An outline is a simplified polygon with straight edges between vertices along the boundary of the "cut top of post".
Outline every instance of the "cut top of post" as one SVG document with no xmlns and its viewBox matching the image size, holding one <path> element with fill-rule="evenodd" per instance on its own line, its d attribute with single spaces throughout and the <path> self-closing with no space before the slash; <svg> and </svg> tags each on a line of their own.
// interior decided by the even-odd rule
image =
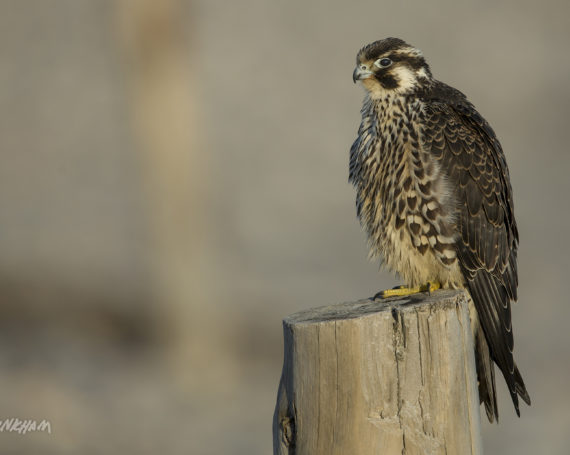
<svg viewBox="0 0 570 455">
<path fill-rule="evenodd" d="M 465 293 L 460 290 L 441 290 L 430 294 L 425 293 L 415 294 L 404 298 L 400 297 L 395 297 L 384 299 L 363 299 L 358 301 L 324 306 L 314 308 L 300 311 L 289 316 L 284 319 L 284 324 L 299 324 L 351 319 L 364 317 L 381 312 L 391 311 L 395 309 L 399 311 L 415 311 L 420 307 L 429 307 L 446 308 L 457 305 L 457 296 Z"/>
</svg>

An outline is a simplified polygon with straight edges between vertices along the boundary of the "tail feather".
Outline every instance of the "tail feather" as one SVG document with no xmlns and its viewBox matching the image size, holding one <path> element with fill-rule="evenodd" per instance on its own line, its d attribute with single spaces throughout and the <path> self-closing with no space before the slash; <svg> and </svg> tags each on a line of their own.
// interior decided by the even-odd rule
<svg viewBox="0 0 570 455">
<path fill-rule="evenodd" d="M 476 364 L 479 386 L 479 392 L 480 402 L 484 404 L 488 419 L 492 424 L 495 419 L 498 423 L 499 418 L 498 413 L 498 408 L 496 398 L 496 390 L 494 370 L 494 363 L 491 357 L 488 345 L 485 336 L 481 327 L 479 325 L 475 338 L 476 350 L 475 348 L 476 358 Z"/>
<path fill-rule="evenodd" d="M 531 406 L 531 400 L 521 375 L 515 363 L 514 375 L 515 383 L 515 390 L 517 393 L 527 405 Z"/>
<path fill-rule="evenodd" d="M 519 400 L 519 396 L 527 405 L 531 405 L 531 400 L 519 370 L 515 363 L 514 368 L 512 373 L 502 371 L 504 377 L 507 383 L 509 390 L 517 415 L 520 417 Z"/>
<path fill-rule="evenodd" d="M 494 369 L 494 363 L 483 330 L 479 327 L 475 337 L 476 351 L 476 364 L 479 387 L 479 391 L 480 403 L 484 404 L 488 419 L 491 423 L 499 421 L 497 398 Z M 527 405 L 531 405 L 531 400 L 519 370 L 515 363 L 513 374 L 506 375 L 503 373 L 505 377 L 517 415 L 520 417 L 519 400 L 519 396 Z"/>
</svg>

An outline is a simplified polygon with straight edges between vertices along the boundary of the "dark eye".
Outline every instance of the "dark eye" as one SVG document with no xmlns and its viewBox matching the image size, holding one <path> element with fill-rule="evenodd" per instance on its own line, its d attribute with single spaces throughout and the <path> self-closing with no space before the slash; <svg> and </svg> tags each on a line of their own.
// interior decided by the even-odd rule
<svg viewBox="0 0 570 455">
<path fill-rule="evenodd" d="M 381 68 L 384 68 L 389 66 L 393 63 L 392 62 L 389 58 L 384 58 L 377 60 L 375 63 L 375 65 Z"/>
</svg>

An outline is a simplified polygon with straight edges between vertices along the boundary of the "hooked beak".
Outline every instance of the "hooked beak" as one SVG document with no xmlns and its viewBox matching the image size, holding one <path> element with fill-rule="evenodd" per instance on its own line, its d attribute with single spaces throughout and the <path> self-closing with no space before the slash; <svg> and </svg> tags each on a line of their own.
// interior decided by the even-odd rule
<svg viewBox="0 0 570 455">
<path fill-rule="evenodd" d="M 357 80 L 360 80 L 365 79 L 374 74 L 363 65 L 357 65 L 353 72 L 353 81 L 355 84 Z"/>
</svg>

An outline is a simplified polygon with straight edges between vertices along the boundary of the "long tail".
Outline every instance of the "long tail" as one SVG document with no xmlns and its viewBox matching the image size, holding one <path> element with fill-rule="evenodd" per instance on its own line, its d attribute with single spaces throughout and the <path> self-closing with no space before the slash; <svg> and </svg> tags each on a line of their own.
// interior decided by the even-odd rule
<svg viewBox="0 0 570 455">
<path fill-rule="evenodd" d="M 479 325 L 475 338 L 476 349 L 475 350 L 476 364 L 479 386 L 479 392 L 480 402 L 484 404 L 487 416 L 491 423 L 499 420 L 498 409 L 496 395 L 496 389 L 494 369 L 494 363 L 482 328 Z M 531 404 L 530 397 L 518 368 L 515 363 L 513 375 L 504 375 L 508 385 L 513 403 L 517 414 L 520 418 L 519 402 L 518 400 L 519 396 L 527 405 Z M 513 383 L 514 389 L 509 386 Z"/>
<path fill-rule="evenodd" d="M 478 378 L 480 403 L 484 403 L 487 416 L 491 424 L 495 419 L 498 423 L 498 410 L 496 398 L 496 388 L 494 370 L 494 363 L 490 356 L 489 348 L 481 326 L 479 326 L 475 335 L 475 354 L 477 374 Z"/>
</svg>

